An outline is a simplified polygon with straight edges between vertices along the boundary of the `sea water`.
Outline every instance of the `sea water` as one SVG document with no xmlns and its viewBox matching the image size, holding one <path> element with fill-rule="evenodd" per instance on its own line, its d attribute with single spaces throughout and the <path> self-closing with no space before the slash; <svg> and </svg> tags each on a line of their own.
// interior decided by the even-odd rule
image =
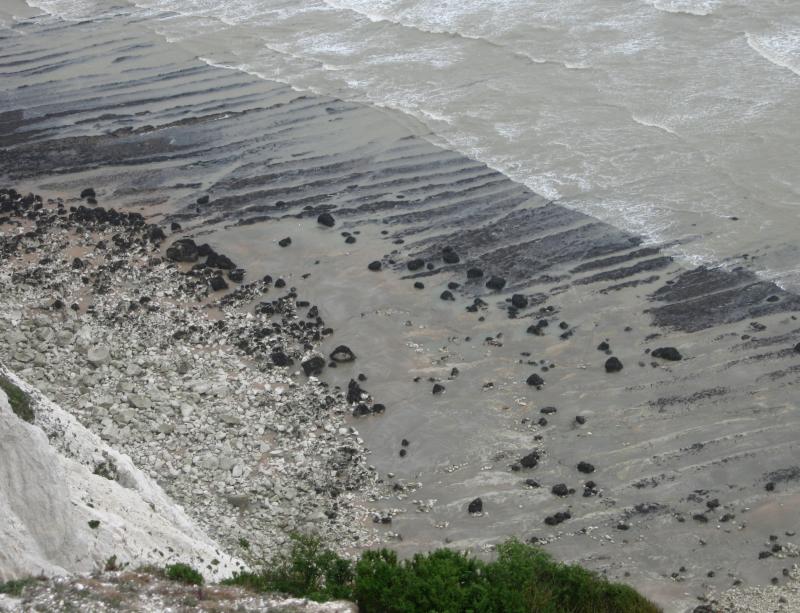
<svg viewBox="0 0 800 613">
<path fill-rule="evenodd" d="M 122 10 L 141 9 L 151 27 L 173 42 L 191 47 L 203 60 L 285 82 L 296 88 L 395 109 L 424 124 L 430 138 L 489 164 L 543 195 L 658 242 L 681 241 L 673 249 L 693 263 L 743 263 L 788 288 L 800 288 L 796 235 L 800 219 L 800 5 L 792 0 L 316 0 L 118 0 L 29 0 L 29 4 L 69 19 L 92 18 Z"/>
</svg>

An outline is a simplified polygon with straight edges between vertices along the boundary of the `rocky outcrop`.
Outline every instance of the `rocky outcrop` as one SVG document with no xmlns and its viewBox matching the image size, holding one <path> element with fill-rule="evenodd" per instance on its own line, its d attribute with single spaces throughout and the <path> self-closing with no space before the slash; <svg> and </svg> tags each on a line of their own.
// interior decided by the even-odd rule
<svg viewBox="0 0 800 613">
<path fill-rule="evenodd" d="M 242 562 L 222 552 L 151 479 L 134 466 L 129 458 L 113 450 L 64 411 L 10 373 L 0 368 L 3 375 L 30 396 L 35 408 L 35 421 L 31 425 L 13 414 L 5 393 L 0 390 L 0 518 L 0 581 L 35 575 L 59 575 L 71 572 L 87 572 L 102 568 L 113 555 L 119 563 L 162 565 L 180 561 L 193 565 L 209 579 L 225 577 L 243 566 Z"/>
</svg>

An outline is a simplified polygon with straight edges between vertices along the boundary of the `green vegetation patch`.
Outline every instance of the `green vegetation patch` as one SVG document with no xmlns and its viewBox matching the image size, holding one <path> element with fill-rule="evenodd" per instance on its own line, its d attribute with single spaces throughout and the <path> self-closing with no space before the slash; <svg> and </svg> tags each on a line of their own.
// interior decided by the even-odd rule
<svg viewBox="0 0 800 613">
<path fill-rule="evenodd" d="M 30 423 L 34 422 L 34 412 L 31 406 L 30 397 L 17 386 L 4 376 L 0 374 L 0 388 L 4 391 L 8 398 L 12 410 L 18 417 Z"/>
<path fill-rule="evenodd" d="M 5 582 L 0 582 L 0 594 L 5 594 L 16 597 L 21 596 L 25 588 L 36 583 L 38 579 L 31 577 L 27 578 L 12 580 Z"/>
<path fill-rule="evenodd" d="M 267 564 L 257 573 L 240 573 L 224 583 L 231 585 L 240 585 L 259 592 L 278 592 L 320 601 L 342 599 L 354 600 L 362 613 L 467 613 L 657 613 L 660 609 L 626 585 L 610 583 L 600 576 L 577 565 L 567 565 L 556 562 L 544 551 L 513 539 L 499 546 L 497 560 L 489 563 L 448 549 L 441 549 L 401 561 L 391 550 L 366 551 L 356 563 L 342 558 L 322 546 L 319 537 L 292 535 L 293 545 L 288 553 Z"/>
<path fill-rule="evenodd" d="M 179 563 L 168 565 L 165 569 L 165 575 L 168 579 L 190 585 L 202 585 L 204 580 L 202 574 L 187 564 Z"/>
</svg>

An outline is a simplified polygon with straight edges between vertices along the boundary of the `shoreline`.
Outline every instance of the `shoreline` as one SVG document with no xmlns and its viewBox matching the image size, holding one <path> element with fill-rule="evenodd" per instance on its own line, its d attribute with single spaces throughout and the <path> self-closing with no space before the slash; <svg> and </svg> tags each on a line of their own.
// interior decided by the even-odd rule
<svg viewBox="0 0 800 613">
<path fill-rule="evenodd" d="M 344 426 L 342 415 L 350 411 L 341 392 L 273 366 L 267 346 L 294 348 L 296 334 L 309 346 L 313 331 L 286 301 L 277 302 L 280 323 L 265 329 L 269 315 L 243 316 L 241 306 L 251 302 L 251 293 L 269 290 L 264 282 L 239 289 L 238 296 L 211 292 L 207 275 L 180 269 L 161 254 L 162 231 L 138 218 L 105 216 L 103 208 L 81 208 L 71 213 L 59 201 L 50 201 L 32 215 L 34 202 L 8 210 L 4 199 L 4 257 L 2 275 L 4 289 L 0 311 L 9 327 L 0 345 L 8 365 L 152 476 L 214 540 L 244 559 L 268 559 L 278 552 L 291 531 L 312 528 L 344 551 L 378 542 L 368 526 L 373 516 L 365 506 L 382 491 L 375 475 L 366 465 L 365 452 L 355 429 Z M 36 232 L 17 235 L 34 219 Z M 295 355 L 297 370 L 303 356 Z"/>
<path fill-rule="evenodd" d="M 395 520 L 382 534 L 406 554 L 442 543 L 484 552 L 509 532 L 542 543 L 564 560 L 579 561 L 680 607 L 732 577 L 763 583 L 781 572 L 778 556 L 753 563 L 774 523 L 791 532 L 797 523 L 778 507 L 797 493 L 795 479 L 787 477 L 774 495 L 763 493 L 770 474 L 790 469 L 794 451 L 791 391 L 797 377 L 791 347 L 796 343 L 798 298 L 743 271 L 687 270 L 657 247 L 645 247 L 638 238 L 542 199 L 481 164 L 423 142 L 380 112 L 345 102 L 287 92 L 286 88 L 204 68 L 177 51 L 160 58 L 158 43 L 129 24 L 119 30 L 140 43 L 113 40 L 114 20 L 98 24 L 57 24 L 70 52 L 67 67 L 23 66 L 1 111 L 35 110 L 31 117 L 4 114 L 1 129 L 11 144 L 0 155 L 0 170 L 18 182 L 77 203 L 81 188 L 95 186 L 99 203 L 145 214 L 147 221 L 177 220 L 198 244 L 207 240 L 246 270 L 245 284 L 278 271 L 337 329 L 336 337 L 322 345 L 325 356 L 343 341 L 357 353 L 356 364 L 324 369 L 323 381 L 342 388 L 363 369 L 369 377 L 363 384 L 386 413 L 343 422 L 358 431 L 379 474 L 391 473 L 420 489 L 376 506 Z M 103 61 L 124 66 L 138 80 L 125 90 L 102 74 Z M 69 37 L 92 32 L 108 60 L 90 57 Z M 677 345 L 686 359 L 674 363 L 651 358 L 652 348 Z M 602 366 L 613 352 L 626 366 L 620 374 L 607 374 Z M 487 504 L 482 518 L 468 516 L 465 507 L 478 496 Z M 536 450 L 541 453 L 538 466 L 520 471 L 519 459 Z M 314 219 L 327 210 L 335 216 L 335 228 L 321 228 Z M 83 69 L 92 75 L 74 88 L 64 78 Z M 554 528 L 543 521 L 567 510 L 573 517 Z M 598 471 L 587 477 L 575 469 L 579 461 L 590 461 Z M 506 280 L 500 293 L 484 287 L 491 275 Z M 525 384 L 533 372 L 545 381 L 540 390 Z M 479 282 L 467 277 L 470 267 L 485 271 Z M 366 269 L 373 260 L 382 262 L 381 273 Z M 403 438 L 411 441 L 406 455 L 398 455 Z M 551 492 L 559 483 L 567 487 L 565 497 Z M 717 523 L 725 515 L 741 516 L 739 521 Z M 277 242 L 290 235 L 293 244 L 283 249 Z M 47 98 L 58 90 L 64 101 Z M 424 268 L 408 270 L 420 258 Z"/>
</svg>

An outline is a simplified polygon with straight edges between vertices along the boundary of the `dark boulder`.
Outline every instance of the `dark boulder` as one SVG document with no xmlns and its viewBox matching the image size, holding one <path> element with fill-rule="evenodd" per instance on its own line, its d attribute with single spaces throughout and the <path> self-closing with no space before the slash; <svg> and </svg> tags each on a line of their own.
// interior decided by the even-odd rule
<svg viewBox="0 0 800 613">
<path fill-rule="evenodd" d="M 451 291 L 447 290 L 444 290 L 440 295 L 440 299 L 446 301 L 453 301 L 456 299 L 455 298 Z"/>
<path fill-rule="evenodd" d="M 202 257 L 206 257 L 210 256 L 216 252 L 213 249 L 209 244 L 203 243 L 197 247 L 199 256 Z"/>
<path fill-rule="evenodd" d="M 170 225 L 170 230 L 173 232 L 178 232 L 182 230 L 182 226 L 178 223 L 173 221 Z"/>
<path fill-rule="evenodd" d="M 607 342 L 603 341 L 597 346 L 597 350 L 600 351 L 607 351 L 611 348 Z"/>
<path fill-rule="evenodd" d="M 411 271 L 415 271 L 421 269 L 424 265 L 424 261 L 419 258 L 410 260 L 407 264 L 407 268 Z"/>
<path fill-rule="evenodd" d="M 800 343 L 799 343 L 794 346 L 794 351 L 800 353 Z"/>
<path fill-rule="evenodd" d="M 538 374 L 534 373 L 527 378 L 526 383 L 530 386 L 541 387 L 545 383 L 543 379 Z"/>
<path fill-rule="evenodd" d="M 465 309 L 469 312 L 476 312 L 480 309 L 485 309 L 488 305 L 486 302 L 479 298 L 475 298 L 472 305 L 468 305 Z"/>
<path fill-rule="evenodd" d="M 518 309 L 522 309 L 527 307 L 529 302 L 527 297 L 521 294 L 514 294 L 511 299 L 511 305 Z"/>
<path fill-rule="evenodd" d="M 290 237 L 286 237 L 278 241 L 279 246 L 284 248 L 289 246 L 292 242 L 292 240 Z"/>
<path fill-rule="evenodd" d="M 533 324 L 528 327 L 526 331 L 529 334 L 540 336 L 544 336 L 544 327 L 537 324 Z"/>
<path fill-rule="evenodd" d="M 346 237 L 345 242 L 347 244 L 353 244 L 357 242 L 357 241 L 356 237 L 351 235 Z"/>
<path fill-rule="evenodd" d="M 154 224 L 147 227 L 147 235 L 149 240 L 154 243 L 159 242 L 167 238 L 163 230 L 160 226 Z"/>
<path fill-rule="evenodd" d="M 224 255 L 213 252 L 207 257 L 206 264 L 208 267 L 226 270 L 232 270 L 236 268 L 235 263 L 228 257 Z"/>
<path fill-rule="evenodd" d="M 245 270 L 240 268 L 236 268 L 228 272 L 228 277 L 232 282 L 240 283 L 244 280 Z"/>
<path fill-rule="evenodd" d="M 204 205 L 207 204 L 210 200 L 210 198 L 207 194 L 196 199 L 196 204 L 200 205 Z"/>
<path fill-rule="evenodd" d="M 557 408 L 552 406 L 547 406 L 540 409 L 540 413 L 547 415 L 555 414 L 557 412 Z"/>
<path fill-rule="evenodd" d="M 352 350 L 348 347 L 344 345 L 338 345 L 330 355 L 330 357 L 334 362 L 338 362 L 342 363 L 347 362 L 351 362 L 355 360 L 356 356 Z"/>
<path fill-rule="evenodd" d="M 519 462 L 523 468 L 533 468 L 538 465 L 540 458 L 540 453 L 537 451 L 532 451 L 521 459 Z"/>
<path fill-rule="evenodd" d="M 460 259 L 456 252 L 450 247 L 446 247 L 443 251 L 442 256 L 443 261 L 447 264 L 456 264 L 460 262 Z"/>
<path fill-rule="evenodd" d="M 355 380 L 351 379 L 349 383 L 346 398 L 347 402 L 351 404 L 353 403 L 360 402 L 365 392 Z"/>
<path fill-rule="evenodd" d="M 432 389 L 432 393 L 435 395 L 441 394 L 441 393 L 445 392 L 446 387 L 438 383 L 435 383 Z"/>
<path fill-rule="evenodd" d="M 192 239 L 186 238 L 175 240 L 166 251 L 166 256 L 168 260 L 179 262 L 197 262 L 199 255 L 198 247 Z"/>
<path fill-rule="evenodd" d="M 674 347 L 662 347 L 656 349 L 651 352 L 651 356 L 658 358 L 664 359 L 670 361 L 678 361 L 682 359 L 682 356 L 678 350 Z"/>
<path fill-rule="evenodd" d="M 277 348 L 272 351 L 271 355 L 271 359 L 273 363 L 277 366 L 288 366 L 292 362 L 288 355 L 281 348 Z"/>
<path fill-rule="evenodd" d="M 353 417 L 361 417 L 366 416 L 371 414 L 370 407 L 364 403 L 360 403 L 353 409 L 352 413 Z"/>
<path fill-rule="evenodd" d="M 380 271 L 382 267 L 382 266 L 381 262 L 376 260 L 377 261 L 373 261 L 368 264 L 368 269 L 371 271 Z"/>
<path fill-rule="evenodd" d="M 478 268 L 469 268 L 467 271 L 467 278 L 470 279 L 477 279 L 483 277 L 483 273 L 484 274 L 482 270 Z"/>
<path fill-rule="evenodd" d="M 213 291 L 220 291 L 226 289 L 229 287 L 227 283 L 221 275 L 216 275 L 210 279 L 209 284 Z"/>
<path fill-rule="evenodd" d="M 553 526 L 557 525 L 571 518 L 571 514 L 567 511 L 561 511 L 563 512 L 558 512 L 551 516 L 547 516 L 544 521 L 545 525 Z"/>
<path fill-rule="evenodd" d="M 73 269 L 80 270 L 85 268 L 85 264 L 81 258 L 77 257 L 75 257 L 72 262 L 71 266 Z"/>
<path fill-rule="evenodd" d="M 317 221 L 319 224 L 328 227 L 333 227 L 335 224 L 335 220 L 333 216 L 328 212 L 324 212 L 318 216 Z"/>
<path fill-rule="evenodd" d="M 551 489 L 551 493 L 557 496 L 561 497 L 565 497 L 570 494 L 570 491 L 566 484 L 561 483 L 554 485 Z"/>
<path fill-rule="evenodd" d="M 301 362 L 301 365 L 306 376 L 320 375 L 326 363 L 323 357 L 319 356 L 313 356 Z"/>
<path fill-rule="evenodd" d="M 611 373 L 618 372 L 623 369 L 623 365 L 619 359 L 615 357 L 610 357 L 605 363 L 605 368 L 606 372 Z"/>
<path fill-rule="evenodd" d="M 493 275 L 486 283 L 486 287 L 493 290 L 498 291 L 502 290 L 506 284 L 506 280 L 501 277 Z"/>
<path fill-rule="evenodd" d="M 421 282 L 418 281 L 414 283 L 413 287 L 416 289 L 421 290 L 425 288 L 424 284 Z"/>
<path fill-rule="evenodd" d="M 86 188 L 82 190 L 80 194 L 80 198 L 84 199 L 87 198 L 96 198 L 96 193 L 94 189 L 90 187 L 91 188 Z"/>
<path fill-rule="evenodd" d="M 467 509 L 469 514 L 475 514 L 482 513 L 483 509 L 483 503 L 481 498 L 477 498 L 470 502 Z"/>
<path fill-rule="evenodd" d="M 590 474 L 595 471 L 595 467 L 591 464 L 584 461 L 580 461 L 577 466 L 578 471 L 585 474 Z"/>
</svg>

